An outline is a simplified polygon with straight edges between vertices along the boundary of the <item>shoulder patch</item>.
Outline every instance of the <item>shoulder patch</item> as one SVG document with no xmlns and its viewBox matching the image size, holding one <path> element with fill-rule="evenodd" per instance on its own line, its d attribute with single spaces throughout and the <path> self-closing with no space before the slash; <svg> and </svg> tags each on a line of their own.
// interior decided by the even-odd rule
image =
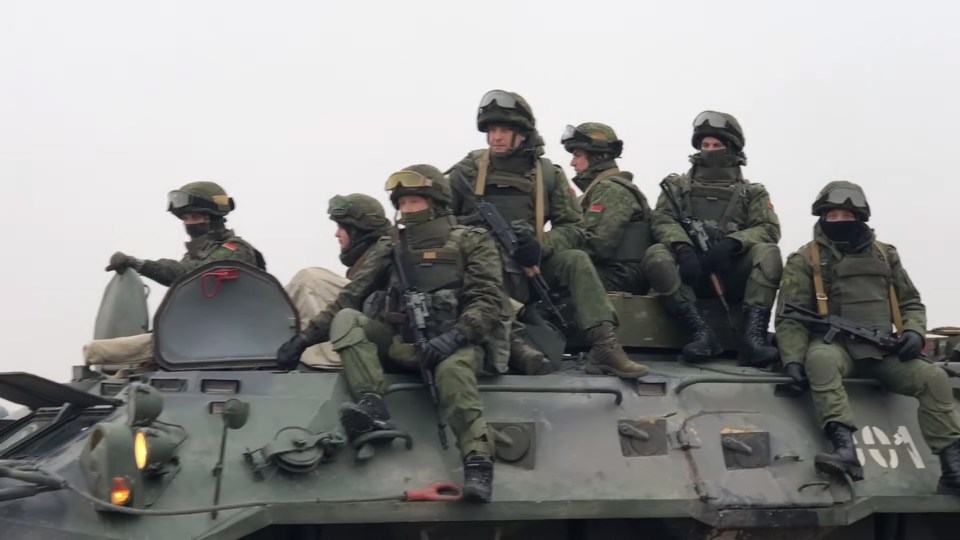
<svg viewBox="0 0 960 540">
<path fill-rule="evenodd" d="M 603 212 L 604 210 L 604 205 L 594 204 L 587 210 L 590 212 Z"/>
<path fill-rule="evenodd" d="M 232 251 L 237 251 L 238 247 L 237 245 L 231 242 L 224 242 L 221 247 L 228 249 Z"/>
</svg>

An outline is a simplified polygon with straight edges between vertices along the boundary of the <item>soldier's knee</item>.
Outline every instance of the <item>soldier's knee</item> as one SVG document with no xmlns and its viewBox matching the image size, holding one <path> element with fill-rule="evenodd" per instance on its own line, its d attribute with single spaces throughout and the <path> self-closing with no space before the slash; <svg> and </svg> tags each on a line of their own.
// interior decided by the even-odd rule
<svg viewBox="0 0 960 540">
<path fill-rule="evenodd" d="M 360 312 L 356 310 L 347 308 L 340 311 L 335 315 L 331 323 L 330 330 L 330 340 L 333 350 L 338 351 L 357 344 L 367 339 L 363 327 L 367 323 L 368 318 Z"/>
<path fill-rule="evenodd" d="M 778 287 L 783 271 L 783 262 L 779 248 L 776 244 L 764 243 L 752 247 L 749 254 L 759 274 L 759 278 L 766 284 L 772 287 Z"/>
<path fill-rule="evenodd" d="M 816 391 L 825 391 L 834 390 L 842 386 L 842 376 L 841 365 L 843 360 L 841 352 L 825 347 L 812 347 L 808 350 L 805 360 L 805 367 L 811 388 Z"/>
<path fill-rule="evenodd" d="M 648 249 L 641 263 L 642 270 L 649 282 L 652 289 L 661 294 L 668 295 L 675 294 L 681 285 L 677 263 L 672 253 L 664 244 L 655 244 Z"/>
<path fill-rule="evenodd" d="M 946 372 L 941 368 L 937 366 L 929 364 L 921 364 L 925 372 L 922 378 L 922 386 L 919 397 L 921 402 L 928 401 L 925 397 L 929 397 L 930 404 L 941 410 L 949 411 L 953 411 L 953 393 L 950 381 Z"/>
<path fill-rule="evenodd" d="M 471 380 L 475 381 L 475 356 L 477 353 L 474 347 L 466 347 L 457 350 L 454 354 L 442 361 L 435 369 L 435 377 L 438 385 L 444 384 L 445 381 L 460 381 Z"/>
<path fill-rule="evenodd" d="M 589 256 L 585 251 L 574 249 L 569 249 L 557 253 L 551 256 L 550 263 L 555 267 L 569 268 L 575 271 L 586 266 L 592 267 L 593 263 Z"/>
</svg>

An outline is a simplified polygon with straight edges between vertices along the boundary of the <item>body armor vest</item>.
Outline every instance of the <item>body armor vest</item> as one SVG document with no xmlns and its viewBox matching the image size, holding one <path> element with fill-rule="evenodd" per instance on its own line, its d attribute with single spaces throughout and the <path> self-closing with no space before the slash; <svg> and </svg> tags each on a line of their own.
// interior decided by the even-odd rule
<svg viewBox="0 0 960 540">
<path fill-rule="evenodd" d="M 622 263 L 639 263 L 653 242 L 650 224 L 650 210 L 648 202 L 637 186 L 627 178 L 616 174 L 604 178 L 601 173 L 595 182 L 585 191 L 581 201 L 582 210 L 586 211 L 589 206 L 589 190 L 601 180 L 608 180 L 614 182 L 628 190 L 635 200 L 636 204 L 629 222 L 624 226 L 620 240 L 611 262 Z"/>
<path fill-rule="evenodd" d="M 890 290 L 892 272 L 886 258 L 880 251 L 882 244 L 874 243 L 860 253 L 844 254 L 840 260 L 835 260 L 833 252 L 821 248 L 821 267 L 826 291 L 829 298 L 829 309 L 831 313 L 847 318 L 866 328 L 886 333 L 893 331 L 893 315 L 891 311 Z M 874 358 L 881 358 L 891 353 L 869 344 L 847 340 L 847 349 L 853 359 Z M 804 257 L 810 264 L 809 249 L 807 245 L 803 250 Z"/>
<path fill-rule="evenodd" d="M 458 226 L 453 216 L 443 216 L 422 224 L 405 228 L 401 233 L 402 259 L 405 264 L 406 274 L 411 286 L 427 295 L 427 304 L 430 314 L 428 336 L 432 338 L 453 328 L 459 316 L 459 305 L 462 288 L 462 279 L 465 265 L 460 248 L 460 239 L 466 227 Z M 391 288 L 395 290 L 399 288 L 399 279 L 394 271 L 391 275 Z M 393 304 L 398 307 L 397 311 L 403 311 L 402 304 Z M 406 336 L 408 330 L 405 326 L 402 333 Z"/>
<path fill-rule="evenodd" d="M 683 204 L 693 218 L 703 220 L 705 228 L 713 242 L 740 230 L 740 224 L 731 220 L 740 200 L 746 193 L 746 184 L 742 182 L 736 182 L 731 185 L 707 184 L 696 182 L 691 182 L 690 189 L 685 195 Z"/>
</svg>

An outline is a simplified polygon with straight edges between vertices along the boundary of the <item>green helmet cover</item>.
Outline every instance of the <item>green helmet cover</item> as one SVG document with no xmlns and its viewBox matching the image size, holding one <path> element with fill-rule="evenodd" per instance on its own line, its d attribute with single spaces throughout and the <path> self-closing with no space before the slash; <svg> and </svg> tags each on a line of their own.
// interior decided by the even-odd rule
<svg viewBox="0 0 960 540">
<path fill-rule="evenodd" d="M 577 149 L 596 154 L 611 154 L 615 158 L 620 157 L 623 147 L 623 141 L 618 139 L 615 132 L 610 126 L 595 122 L 587 122 L 574 127 L 568 125 L 560 141 L 566 150 L 571 153 Z"/>
<path fill-rule="evenodd" d="M 484 95 L 478 108 L 477 125 L 479 131 L 486 132 L 491 124 L 504 124 L 513 126 L 524 132 L 533 132 L 536 128 L 536 121 L 529 103 L 520 94 L 498 90 L 492 90 Z"/>
<path fill-rule="evenodd" d="M 373 197 L 363 194 L 356 193 L 343 196 L 338 194 L 329 200 L 328 213 L 331 220 L 342 226 L 352 228 L 364 232 L 373 232 L 390 226 L 390 222 L 387 218 L 382 204 Z"/>
<path fill-rule="evenodd" d="M 178 190 L 173 191 L 168 194 L 168 210 L 178 216 L 194 213 L 220 217 L 225 216 L 235 208 L 235 202 L 218 183 L 207 181 L 199 181 L 185 184 Z"/>
<path fill-rule="evenodd" d="M 742 128 L 735 117 L 727 113 L 712 111 L 703 111 L 695 118 L 693 126 L 692 145 L 696 150 L 700 150 L 701 143 L 704 138 L 710 136 L 720 139 L 724 144 L 735 152 L 742 152 L 745 145 L 745 139 Z"/>
<path fill-rule="evenodd" d="M 865 194 L 861 186 L 855 183 L 847 181 L 831 181 L 819 193 L 812 206 L 812 215 L 821 216 L 834 209 L 848 209 L 864 221 L 868 221 L 871 213 Z"/>
<path fill-rule="evenodd" d="M 401 169 L 401 171 L 410 171 L 415 172 L 429 179 L 432 185 L 424 187 L 407 187 L 399 186 L 391 191 L 390 196 L 391 201 L 395 207 L 398 207 L 399 197 L 407 195 L 413 195 L 425 197 L 431 199 L 436 205 L 446 208 L 452 201 L 452 191 L 448 180 L 439 169 L 431 165 L 425 164 L 416 164 Z"/>
</svg>

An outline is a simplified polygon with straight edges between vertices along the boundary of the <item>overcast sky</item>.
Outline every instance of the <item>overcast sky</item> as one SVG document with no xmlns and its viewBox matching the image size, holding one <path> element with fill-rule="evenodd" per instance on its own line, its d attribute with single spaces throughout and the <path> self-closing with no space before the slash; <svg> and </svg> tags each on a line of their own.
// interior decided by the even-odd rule
<svg viewBox="0 0 960 540">
<path fill-rule="evenodd" d="M 523 94 L 532 105 L 550 157 L 573 175 L 559 140 L 564 125 L 596 120 L 612 125 L 626 144 L 621 167 L 633 171 L 640 187 L 655 201 L 662 176 L 687 169 L 692 118 L 704 108 L 734 113 L 746 130 L 747 178 L 766 184 L 782 222 L 784 257 L 811 237 L 810 203 L 827 181 L 847 178 L 865 186 L 879 238 L 897 246 L 928 307 L 930 326 L 960 324 L 960 292 L 953 274 L 958 186 L 954 142 L 960 121 L 957 8 L 952 2 L 824 1 L 702 1 L 650 2 L 497 1 L 291 2 L 193 1 L 129 2 L 6 0 L 0 3 L 0 220 L 5 254 L 0 276 L 0 371 L 24 370 L 65 381 L 90 336 L 102 291 L 111 276 L 102 270 L 116 249 L 142 258 L 181 257 L 185 236 L 181 224 L 166 211 L 165 193 L 195 179 L 221 182 L 238 204 L 227 224 L 265 253 L 269 270 L 284 282 L 305 265 L 341 269 L 332 225 L 325 213 L 328 199 L 337 193 L 366 192 L 386 202 L 382 184 L 391 171 L 423 161 L 445 169 L 485 142 L 475 127 L 476 105 L 484 92 L 497 87 Z M 164 288 L 154 285 L 154 307 Z"/>
</svg>

